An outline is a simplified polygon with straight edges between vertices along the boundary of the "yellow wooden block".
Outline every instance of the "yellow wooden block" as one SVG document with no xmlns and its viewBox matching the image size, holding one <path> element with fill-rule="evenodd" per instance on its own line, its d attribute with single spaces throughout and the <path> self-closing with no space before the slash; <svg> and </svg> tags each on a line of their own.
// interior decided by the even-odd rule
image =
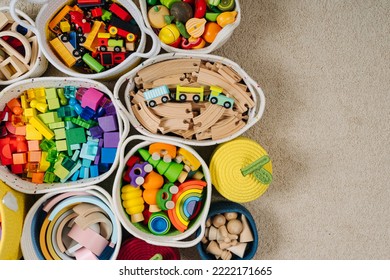
<svg viewBox="0 0 390 280">
<path fill-rule="evenodd" d="M 37 116 L 37 112 L 35 108 L 26 108 L 23 113 L 24 113 L 24 116 L 28 118 L 32 117 Z"/>
<path fill-rule="evenodd" d="M 26 124 L 26 140 L 42 140 L 43 138 L 42 134 L 37 130 L 35 128 L 32 124 Z"/>
<path fill-rule="evenodd" d="M 68 32 L 70 31 L 71 27 L 68 21 L 61 21 L 60 24 L 60 28 L 63 33 Z"/>
<path fill-rule="evenodd" d="M 50 166 L 50 161 L 49 163 L 46 159 L 47 155 L 47 152 L 46 151 L 42 151 L 41 156 L 41 158 L 39 164 L 39 171 L 42 171 L 43 172 L 47 170 Z"/>
<path fill-rule="evenodd" d="M 31 117 L 29 121 L 35 128 L 37 130 L 47 139 L 49 140 L 53 138 L 54 136 L 54 132 L 47 127 L 38 117 L 34 116 L 35 117 Z"/>
</svg>

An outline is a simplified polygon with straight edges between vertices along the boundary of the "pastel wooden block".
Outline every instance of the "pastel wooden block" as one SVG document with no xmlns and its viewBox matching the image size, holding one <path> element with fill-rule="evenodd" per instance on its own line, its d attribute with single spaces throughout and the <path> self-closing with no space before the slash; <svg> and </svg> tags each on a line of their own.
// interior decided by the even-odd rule
<svg viewBox="0 0 390 280">
<path fill-rule="evenodd" d="M 29 123 L 47 139 L 49 140 L 53 138 L 54 136 L 54 135 L 53 131 L 48 128 L 38 117 L 31 117 L 29 121 Z M 36 140 L 34 139 L 29 139 L 32 140 Z"/>
<path fill-rule="evenodd" d="M 47 100 L 47 102 L 49 110 L 55 110 L 59 108 L 60 108 L 60 102 L 58 98 L 54 98 L 56 99 L 51 99 Z"/>
<path fill-rule="evenodd" d="M 56 147 L 57 151 L 67 151 L 67 144 L 66 140 L 59 140 L 57 141 L 56 142 Z"/>
<path fill-rule="evenodd" d="M 25 136 L 26 134 L 26 126 L 16 126 L 15 131 L 15 135 Z"/>
<path fill-rule="evenodd" d="M 11 56 L 6 59 L 0 63 L 0 70 L 7 80 L 11 80 L 19 77 L 28 71 L 28 69 L 24 63 L 19 60 L 16 56 Z"/>
<path fill-rule="evenodd" d="M 27 158 L 26 153 L 15 153 L 12 155 L 13 163 L 14 164 L 26 164 L 27 162 Z"/>
<path fill-rule="evenodd" d="M 49 123 L 48 125 L 50 129 L 55 130 L 53 129 L 63 128 L 65 127 L 65 123 L 62 121 L 57 122 Z"/>
<path fill-rule="evenodd" d="M 26 124 L 26 140 L 41 140 L 43 139 L 43 135 L 31 124 Z"/>
<path fill-rule="evenodd" d="M 46 112 L 48 113 L 39 114 L 38 116 L 41 121 L 46 124 L 48 124 L 60 121 L 61 120 L 58 116 L 57 112 Z"/>
<path fill-rule="evenodd" d="M 14 21 L 9 13 L 5 12 L 0 12 L 0 30 L 1 30 L 9 24 L 10 24 Z"/>
<path fill-rule="evenodd" d="M 45 90 L 45 96 L 47 100 L 58 98 L 56 88 L 47 88 L 43 89 Z"/>
<path fill-rule="evenodd" d="M 28 154 L 28 162 L 39 162 L 41 159 L 41 151 L 29 151 Z"/>
<path fill-rule="evenodd" d="M 41 150 L 39 144 L 40 144 L 38 140 L 29 140 L 31 141 L 27 141 L 28 149 L 30 151 L 39 151 Z"/>
<path fill-rule="evenodd" d="M 61 128 L 53 130 L 55 134 L 55 139 L 57 140 L 66 139 L 66 132 L 65 128 Z"/>
</svg>

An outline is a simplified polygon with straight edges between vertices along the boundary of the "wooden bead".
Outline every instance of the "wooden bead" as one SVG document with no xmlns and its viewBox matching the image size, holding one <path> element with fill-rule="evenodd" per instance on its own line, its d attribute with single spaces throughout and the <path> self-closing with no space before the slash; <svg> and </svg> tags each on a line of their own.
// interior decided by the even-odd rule
<svg viewBox="0 0 390 280">
<path fill-rule="evenodd" d="M 227 229 L 230 234 L 233 234 L 238 235 L 242 232 L 243 226 L 240 220 L 235 219 L 233 220 L 228 221 L 227 225 Z"/>
<path fill-rule="evenodd" d="M 218 227 L 225 225 L 226 221 L 226 219 L 222 214 L 218 214 L 215 216 L 214 217 L 212 221 L 212 223 L 216 228 L 220 228 Z"/>
<path fill-rule="evenodd" d="M 232 220 L 237 219 L 238 215 L 236 212 L 227 212 L 225 213 L 224 214 L 224 215 L 227 221 L 228 221 Z"/>
</svg>

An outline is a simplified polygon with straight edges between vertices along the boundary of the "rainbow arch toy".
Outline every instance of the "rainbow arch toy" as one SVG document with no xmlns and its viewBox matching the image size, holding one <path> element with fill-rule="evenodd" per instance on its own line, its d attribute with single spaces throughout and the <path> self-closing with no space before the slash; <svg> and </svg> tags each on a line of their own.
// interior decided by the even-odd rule
<svg viewBox="0 0 390 280">
<path fill-rule="evenodd" d="M 175 207 L 167 211 L 172 224 L 175 228 L 181 232 L 187 230 L 189 224 L 192 218 L 196 217 L 201 207 L 203 199 L 203 189 L 207 186 L 207 182 L 200 180 L 189 180 L 179 185 L 179 191 L 172 196 L 172 200 L 175 204 Z"/>
</svg>

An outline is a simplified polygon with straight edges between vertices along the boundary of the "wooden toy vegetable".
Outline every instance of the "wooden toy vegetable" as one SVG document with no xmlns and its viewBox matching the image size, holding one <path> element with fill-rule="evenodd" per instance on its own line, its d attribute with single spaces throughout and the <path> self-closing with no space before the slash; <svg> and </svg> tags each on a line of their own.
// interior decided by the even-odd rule
<svg viewBox="0 0 390 280">
<path fill-rule="evenodd" d="M 205 14 L 205 18 L 209 21 L 215 22 L 217 21 L 217 17 L 221 14 L 219 13 L 212 12 L 208 12 Z"/>
<path fill-rule="evenodd" d="M 176 22 L 176 25 L 180 33 L 183 37 L 188 39 L 188 38 L 192 36 L 187 32 L 185 25 L 181 22 Z"/>
<path fill-rule="evenodd" d="M 208 22 L 205 26 L 204 32 L 202 36 L 205 41 L 209 43 L 212 43 L 215 39 L 217 35 L 221 30 L 222 29 L 217 23 L 213 22 Z"/>
<path fill-rule="evenodd" d="M 193 38 L 193 39 L 194 40 L 190 41 L 185 38 L 182 38 L 181 43 L 181 47 L 184 49 L 190 49 L 194 48 L 198 46 L 203 42 L 201 41 L 205 42 L 204 41 L 201 37 L 197 38 Z"/>
<path fill-rule="evenodd" d="M 161 29 L 159 33 L 159 37 L 162 42 L 166 44 L 170 44 L 175 42 L 180 36 L 180 33 L 178 29 L 175 24 L 169 24 Z"/>
<path fill-rule="evenodd" d="M 193 17 L 193 10 L 190 4 L 183 2 L 177 2 L 173 4 L 170 10 L 170 15 L 173 16 L 176 22 L 181 22 L 185 23 L 186 22 L 191 18 Z"/>
<path fill-rule="evenodd" d="M 235 0 L 221 0 L 217 7 L 218 7 L 219 10 L 224 11 L 232 11 L 235 7 Z"/>
<path fill-rule="evenodd" d="M 223 27 L 222 28 L 229 24 L 233 23 L 235 21 L 237 13 L 237 11 L 232 11 L 230 12 L 224 12 L 218 15 L 217 19 L 216 20 L 219 26 Z"/>
<path fill-rule="evenodd" d="M 181 2 L 181 0 L 160 0 L 161 4 L 163 5 L 169 9 L 171 8 L 173 4 L 177 2 Z"/>
<path fill-rule="evenodd" d="M 169 11 L 165 6 L 161 5 L 155 5 L 157 6 L 153 6 L 148 12 L 148 17 L 150 24 L 153 28 L 157 28 L 160 29 L 167 25 L 166 21 L 165 20 L 165 16 L 169 16 L 170 12 Z"/>
<path fill-rule="evenodd" d="M 188 20 L 186 24 L 186 27 L 187 31 L 192 37 L 196 38 L 201 37 L 205 29 L 206 19 L 202 18 L 193 18 L 189 20 Z"/>
<path fill-rule="evenodd" d="M 147 3 L 150 5 L 156 5 L 158 1 L 159 0 L 147 0 Z"/>
<path fill-rule="evenodd" d="M 208 0 L 208 4 L 212 6 L 216 6 L 219 5 L 220 1 L 221 0 Z"/>
<path fill-rule="evenodd" d="M 203 18 L 205 14 L 207 9 L 207 5 L 206 0 L 195 0 L 195 8 L 194 17 L 197 18 Z"/>
</svg>

